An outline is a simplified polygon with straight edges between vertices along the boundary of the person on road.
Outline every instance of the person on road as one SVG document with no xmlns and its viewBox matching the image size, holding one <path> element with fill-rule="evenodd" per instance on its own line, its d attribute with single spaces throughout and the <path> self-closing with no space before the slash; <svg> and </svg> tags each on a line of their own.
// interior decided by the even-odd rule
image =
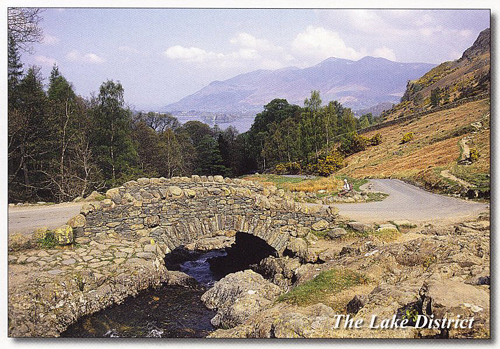
<svg viewBox="0 0 500 349">
<path fill-rule="evenodd" d="M 352 188 L 350 184 L 348 183 L 347 179 L 344 179 L 344 181 L 343 190 L 337 195 L 340 196 L 344 195 L 350 192 Z"/>
</svg>

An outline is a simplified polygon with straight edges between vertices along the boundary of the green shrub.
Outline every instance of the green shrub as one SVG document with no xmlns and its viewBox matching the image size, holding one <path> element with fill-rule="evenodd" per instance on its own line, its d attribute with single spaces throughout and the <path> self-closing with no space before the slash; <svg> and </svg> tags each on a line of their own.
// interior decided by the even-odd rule
<svg viewBox="0 0 500 349">
<path fill-rule="evenodd" d="M 46 233 L 44 237 L 38 240 L 38 243 L 42 246 L 40 247 L 46 248 L 48 249 L 53 248 L 58 245 L 58 241 L 53 232 L 50 231 Z"/>
<path fill-rule="evenodd" d="M 377 133 L 369 139 L 370 145 L 374 146 L 378 145 L 382 143 L 382 135 L 379 133 Z"/>
<path fill-rule="evenodd" d="M 409 132 L 405 134 L 404 134 L 401 140 L 401 144 L 404 144 L 409 142 L 414 138 L 414 134 L 413 132 Z"/>
<path fill-rule="evenodd" d="M 313 173 L 325 177 L 329 176 L 340 169 L 345 166 L 344 158 L 343 154 L 338 151 L 334 151 L 329 155 L 325 157 L 327 158 L 322 159 L 318 159 L 318 162 L 314 164 L 310 164 L 307 169 L 309 173 Z"/>
<path fill-rule="evenodd" d="M 357 134 L 357 132 L 352 132 L 342 138 L 339 150 L 341 152 L 347 156 L 365 150 L 370 142 L 368 138 Z"/>
<path fill-rule="evenodd" d="M 299 162 L 287 162 L 285 163 L 280 163 L 276 165 L 275 170 L 277 174 L 299 174 L 301 171 L 301 166 Z"/>
<path fill-rule="evenodd" d="M 477 149 L 476 148 L 472 148 L 470 149 L 469 158 L 471 162 L 476 162 L 479 158 L 479 153 Z"/>
</svg>

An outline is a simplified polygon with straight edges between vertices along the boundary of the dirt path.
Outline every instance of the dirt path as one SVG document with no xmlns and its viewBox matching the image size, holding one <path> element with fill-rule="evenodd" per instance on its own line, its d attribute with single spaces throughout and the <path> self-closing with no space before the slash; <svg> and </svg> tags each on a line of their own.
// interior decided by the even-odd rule
<svg viewBox="0 0 500 349">
<path fill-rule="evenodd" d="M 465 137 L 461 139 L 461 145 L 463 150 L 461 155 L 461 159 L 459 160 L 464 160 L 468 158 L 470 155 L 470 149 L 468 145 L 467 146 L 467 141 L 470 139 L 467 137 Z"/>
<path fill-rule="evenodd" d="M 55 205 L 45 206 L 12 207 L 9 207 L 9 215 L 8 219 L 9 225 L 9 234 L 18 233 L 22 233 L 26 234 L 31 232 L 40 227 L 48 227 L 49 229 L 53 229 L 65 224 L 68 220 L 79 213 L 82 203 L 64 203 Z"/>
<path fill-rule="evenodd" d="M 489 210 L 489 204 L 483 203 L 472 202 L 431 193 L 398 180 L 388 179 L 373 179 L 364 185 L 370 187 L 375 191 L 383 192 L 389 194 L 385 200 L 378 202 L 351 204 L 336 204 L 341 215 L 366 223 L 375 223 L 393 220 L 407 219 L 414 222 L 438 222 L 442 223 L 447 222 L 454 222 L 472 217 L 482 212 Z"/>
<path fill-rule="evenodd" d="M 473 186 L 469 183 L 451 174 L 450 170 L 444 170 L 440 172 L 441 176 L 456 182 L 466 188 L 469 188 Z M 460 142 L 462 150 L 461 156 L 459 161 L 463 161 L 467 159 L 470 155 L 470 149 L 466 142 L 470 139 L 467 137 L 463 137 Z"/>
<path fill-rule="evenodd" d="M 440 172 L 441 177 L 442 176 L 458 183 L 466 188 L 470 188 L 472 185 L 469 183 L 457 177 L 450 173 L 450 170 L 444 170 Z"/>
</svg>

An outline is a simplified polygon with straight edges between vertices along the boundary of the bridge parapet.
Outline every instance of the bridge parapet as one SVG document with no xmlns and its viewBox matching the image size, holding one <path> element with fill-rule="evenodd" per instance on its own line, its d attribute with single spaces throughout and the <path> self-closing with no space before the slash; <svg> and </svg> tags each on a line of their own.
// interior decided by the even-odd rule
<svg viewBox="0 0 500 349">
<path fill-rule="evenodd" d="M 75 228 L 76 235 L 97 239 L 118 234 L 123 238 L 153 240 L 166 253 L 179 246 L 187 244 L 203 237 L 222 235 L 233 235 L 238 231 L 254 235 L 264 240 L 281 255 L 293 238 L 307 234 L 314 223 L 324 220 L 333 227 L 337 216 L 335 208 L 331 206 L 303 204 L 295 202 L 291 195 L 275 187 L 266 187 L 254 182 L 238 179 L 223 178 L 222 176 L 191 176 L 193 177 L 153 178 L 141 178 L 135 181 L 130 181 L 118 188 L 110 189 L 106 194 L 107 199 L 95 204 L 87 204 L 82 207 L 81 213 L 83 225 Z"/>
</svg>

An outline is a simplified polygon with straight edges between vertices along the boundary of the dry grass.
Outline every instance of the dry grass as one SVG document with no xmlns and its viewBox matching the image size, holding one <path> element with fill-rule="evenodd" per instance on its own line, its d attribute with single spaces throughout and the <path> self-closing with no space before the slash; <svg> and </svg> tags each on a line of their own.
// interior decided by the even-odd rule
<svg viewBox="0 0 500 349">
<path fill-rule="evenodd" d="M 309 180 L 305 180 L 300 182 L 294 183 L 285 183 L 285 188 L 291 191 L 316 192 L 320 190 L 324 190 L 328 192 L 332 192 L 340 190 L 343 185 L 343 181 L 333 176 L 329 177 L 322 177 L 318 179 Z"/>
<path fill-rule="evenodd" d="M 327 177 L 315 177 L 311 179 L 288 177 L 277 175 L 253 175 L 243 177 L 243 179 L 253 181 L 259 183 L 264 186 L 275 186 L 278 188 L 290 191 L 316 192 L 320 190 L 325 190 L 328 192 L 334 192 L 340 190 L 343 185 L 343 181 L 333 176 Z"/>
<path fill-rule="evenodd" d="M 460 155 L 460 149 L 459 142 L 464 135 L 453 137 L 454 130 L 460 129 L 474 122 L 485 119 L 485 115 L 489 114 L 489 101 L 481 100 L 463 105 L 456 108 L 427 115 L 418 120 L 409 123 L 390 126 L 379 130 L 370 132 L 363 135 L 369 137 L 379 132 L 383 135 L 383 143 L 376 147 L 370 147 L 365 151 L 352 155 L 345 160 L 349 164 L 338 172 L 356 178 L 376 177 L 381 178 L 412 178 L 419 172 L 438 167 L 447 168 L 454 166 Z M 476 171 L 489 172 L 490 154 L 489 127 L 471 135 L 473 141 L 468 145 L 478 148 L 481 156 L 476 166 Z M 400 144 L 402 135 L 412 131 L 415 135 L 413 140 L 406 144 Z"/>
</svg>

